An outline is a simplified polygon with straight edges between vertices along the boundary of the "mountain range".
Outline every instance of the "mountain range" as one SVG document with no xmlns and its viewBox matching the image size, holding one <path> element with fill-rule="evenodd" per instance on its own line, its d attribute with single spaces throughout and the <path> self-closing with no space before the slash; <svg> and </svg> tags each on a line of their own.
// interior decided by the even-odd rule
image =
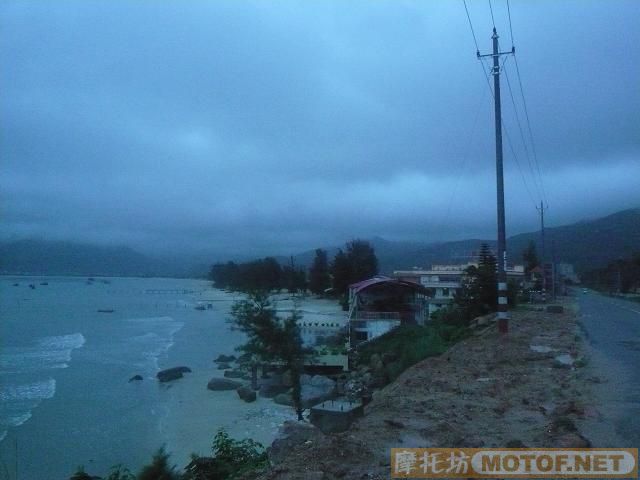
<svg viewBox="0 0 640 480">
<path fill-rule="evenodd" d="M 100 246 L 68 242 L 27 239 L 0 243 L 0 274 L 143 276 L 206 277 L 209 263 L 213 263 L 216 259 L 196 259 L 185 256 L 170 259 L 148 256 L 127 247 Z M 621 211 L 605 217 L 580 222 L 569 225 L 545 229 L 546 259 L 573 264 L 579 273 L 603 266 L 612 261 L 627 257 L 640 250 L 640 208 Z M 426 268 L 439 263 L 463 263 L 469 261 L 483 242 L 495 247 L 495 240 L 473 239 L 435 243 L 397 242 L 376 237 L 369 240 L 375 249 L 381 273 L 390 273 L 395 270 L 417 267 Z M 509 263 L 521 263 L 523 251 L 531 240 L 537 243 L 540 256 L 540 231 L 515 235 L 507 239 Z M 299 266 L 310 266 L 315 255 L 315 249 L 294 255 L 294 263 Z M 339 247 L 323 247 L 331 260 Z M 291 262 L 289 257 L 277 257 L 283 264 Z"/>
<path fill-rule="evenodd" d="M 615 259 L 629 257 L 632 253 L 640 251 L 640 208 L 621 211 L 608 216 L 592 220 L 586 220 L 569 225 L 545 229 L 545 260 L 574 264 L 576 271 L 581 272 L 604 266 Z M 369 240 L 374 248 L 379 261 L 379 265 L 381 273 L 390 273 L 394 270 L 417 268 L 429 268 L 432 264 L 463 263 L 472 260 L 474 252 L 479 252 L 481 244 L 486 243 L 495 248 L 496 240 L 473 239 L 426 244 L 390 241 L 377 237 Z M 541 232 L 537 231 L 515 235 L 507 239 L 507 256 L 510 264 L 522 263 L 522 253 L 531 240 L 537 244 L 539 258 L 541 258 Z M 315 255 L 313 250 L 294 256 L 294 262 L 299 265 L 310 265 Z M 339 247 L 326 248 L 329 258 L 333 258 Z"/>
</svg>

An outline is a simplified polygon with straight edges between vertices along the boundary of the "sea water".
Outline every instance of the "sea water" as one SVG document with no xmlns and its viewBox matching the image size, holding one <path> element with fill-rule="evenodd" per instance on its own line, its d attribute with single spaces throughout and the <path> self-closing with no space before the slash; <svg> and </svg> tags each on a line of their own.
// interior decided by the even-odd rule
<svg viewBox="0 0 640 480">
<path fill-rule="evenodd" d="M 195 280 L 115 278 L 40 277 L 0 277 L 0 478 L 34 480 L 68 478 L 80 464 L 93 474 L 105 474 L 112 465 L 121 463 L 135 469 L 149 461 L 152 453 L 163 444 L 161 422 L 166 415 L 171 384 L 161 384 L 154 378 L 159 369 L 181 365 L 200 371 L 212 369 L 212 359 L 219 353 L 231 354 L 243 338 L 231 329 L 226 321 L 233 296 L 210 288 L 207 282 Z M 203 300 L 210 308 L 203 311 L 194 308 Z M 145 380 L 128 382 L 133 375 L 141 375 Z"/>
</svg>

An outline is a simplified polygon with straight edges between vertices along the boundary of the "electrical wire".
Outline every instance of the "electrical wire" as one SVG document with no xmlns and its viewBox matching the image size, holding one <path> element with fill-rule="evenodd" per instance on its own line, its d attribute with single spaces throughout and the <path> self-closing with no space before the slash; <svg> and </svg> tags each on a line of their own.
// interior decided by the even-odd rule
<svg viewBox="0 0 640 480">
<path fill-rule="evenodd" d="M 517 57 L 515 53 L 513 32 L 511 15 L 510 10 L 510 4 L 509 0 L 506 0 L 508 16 L 510 35 L 517 77 L 523 105 L 529 138 L 532 153 L 540 187 L 541 195 L 542 199 L 548 203 L 548 200 L 544 186 L 542 174 L 541 173 L 537 156 L 537 152 L 535 147 L 528 110 L 521 79 Z M 506 81 L 509 83 L 508 76 Z"/>
<path fill-rule="evenodd" d="M 495 31 L 495 22 L 493 10 L 491 0 L 488 0 L 489 4 L 490 12 L 491 12 L 492 24 Z"/>
<path fill-rule="evenodd" d="M 509 24 L 510 36 L 512 48 L 514 47 L 513 33 L 512 26 L 511 16 L 510 9 L 510 5 L 509 0 L 506 0 L 507 6 L 508 18 Z"/>
<path fill-rule="evenodd" d="M 529 168 L 537 194 L 541 196 L 542 192 L 537 179 L 536 175 L 527 146 L 527 142 L 525 141 L 525 137 L 519 115 L 509 78 L 507 70 L 503 65 L 503 72 L 504 72 L 512 104 L 514 109 L 514 113 L 520 136 Z"/>
<path fill-rule="evenodd" d="M 507 142 L 516 162 L 517 167 L 520 172 L 525 188 L 534 205 L 536 205 L 536 203 L 521 168 L 520 164 L 505 123 L 501 114 L 501 125 L 507 139 Z M 488 88 L 495 102 L 495 95 L 490 82 L 486 67 L 484 62 L 484 58 L 480 58 L 480 62 Z M 463 0 L 463 2 L 467 16 L 471 32 L 475 43 L 478 56 L 479 56 L 479 48 L 466 2 L 466 0 Z M 491 0 L 488 1 L 491 9 L 492 20 L 493 22 L 493 8 L 492 10 Z M 503 68 L 508 57 L 505 57 L 502 64 Z M 494 29 L 495 27 L 495 21 L 494 23 Z"/>
<path fill-rule="evenodd" d="M 475 33 L 473 27 L 468 9 L 467 7 L 466 0 L 463 0 L 464 7 L 465 9 L 469 24 L 472 35 L 476 48 L 477 53 L 479 56 L 479 48 Z"/>
<path fill-rule="evenodd" d="M 470 151 L 473 139 L 479 122 L 478 122 L 482 108 L 481 108 L 485 100 L 486 90 L 483 89 L 483 93 L 476 107 L 473 121 L 471 131 L 466 142 L 466 146 L 463 150 L 463 159 L 461 167 L 458 171 L 458 175 L 448 203 L 445 216 L 442 222 L 442 226 L 446 226 L 444 225 L 449 216 L 451 211 L 461 178 L 466 170 L 467 162 L 470 156 Z"/>
<path fill-rule="evenodd" d="M 543 198 L 547 204 L 548 202 L 548 198 L 545 191 L 539 164 L 531 127 L 531 124 L 529 116 L 520 73 L 516 55 L 514 53 L 514 62 L 516 67 L 516 71 L 524 109 L 525 115 L 533 156 L 534 161 L 540 182 L 541 189 Z"/>
</svg>

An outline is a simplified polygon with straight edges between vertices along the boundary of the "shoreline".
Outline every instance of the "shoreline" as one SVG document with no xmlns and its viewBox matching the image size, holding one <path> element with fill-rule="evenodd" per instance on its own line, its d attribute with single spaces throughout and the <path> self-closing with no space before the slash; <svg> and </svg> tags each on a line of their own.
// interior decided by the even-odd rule
<svg viewBox="0 0 640 480">
<path fill-rule="evenodd" d="M 276 404 L 271 399 L 258 397 L 255 402 L 247 403 L 240 399 L 235 390 L 227 391 L 211 391 L 206 388 L 207 383 L 214 375 L 203 371 L 187 375 L 176 382 L 175 386 L 167 389 L 166 413 L 160 421 L 159 430 L 167 451 L 171 456 L 171 463 L 177 464 L 179 468 L 184 468 L 190 460 L 191 454 L 195 453 L 200 456 L 211 456 L 211 444 L 218 429 L 224 428 L 230 436 L 238 440 L 250 438 L 263 444 L 266 449 L 277 435 L 279 426 L 286 420 L 295 419 L 293 408 Z"/>
<path fill-rule="evenodd" d="M 224 370 L 219 370 L 212 360 L 220 354 L 238 354 L 232 345 L 222 349 L 211 348 L 203 352 L 199 352 L 200 366 L 176 381 L 168 383 L 161 400 L 166 411 L 159 421 L 158 430 L 167 452 L 171 455 L 170 462 L 183 469 L 188 463 L 193 452 L 201 456 L 210 456 L 213 439 L 219 428 L 224 428 L 231 437 L 237 440 L 248 438 L 261 443 L 266 449 L 276 437 L 280 426 L 287 420 L 295 420 L 296 416 L 292 407 L 277 404 L 270 398 L 257 397 L 256 401 L 247 403 L 240 399 L 236 391 L 212 391 L 207 389 L 208 380 L 215 377 L 223 378 Z M 307 319 L 344 315 L 339 305 L 333 300 L 316 298 L 312 296 L 305 298 L 294 297 L 289 294 L 274 295 L 274 306 L 279 312 L 289 311 L 295 302 Z M 229 306 L 234 302 L 242 298 L 241 294 L 209 287 L 193 296 L 194 304 L 201 302 L 214 302 L 217 306 L 228 302 Z M 185 339 L 176 338 L 163 363 L 165 368 L 181 364 L 178 349 L 186 349 Z M 228 313 L 221 310 L 217 312 L 226 318 Z M 229 328 L 225 323 L 216 327 Z"/>
</svg>

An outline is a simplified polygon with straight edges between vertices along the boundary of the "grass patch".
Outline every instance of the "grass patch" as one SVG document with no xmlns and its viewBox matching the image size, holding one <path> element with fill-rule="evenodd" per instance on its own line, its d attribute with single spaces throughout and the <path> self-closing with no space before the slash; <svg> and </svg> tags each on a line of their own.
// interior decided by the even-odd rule
<svg viewBox="0 0 640 480">
<path fill-rule="evenodd" d="M 439 322 L 432 322 L 426 326 L 412 325 L 403 325 L 391 331 L 364 345 L 358 349 L 358 364 L 363 365 L 369 365 L 372 355 L 376 354 L 383 358 L 392 359 L 385 365 L 385 370 L 390 382 L 398 377 L 402 372 L 411 366 L 428 357 L 438 355 L 446 351 L 451 345 L 468 336 L 468 329 L 464 327 L 446 324 Z"/>
</svg>

